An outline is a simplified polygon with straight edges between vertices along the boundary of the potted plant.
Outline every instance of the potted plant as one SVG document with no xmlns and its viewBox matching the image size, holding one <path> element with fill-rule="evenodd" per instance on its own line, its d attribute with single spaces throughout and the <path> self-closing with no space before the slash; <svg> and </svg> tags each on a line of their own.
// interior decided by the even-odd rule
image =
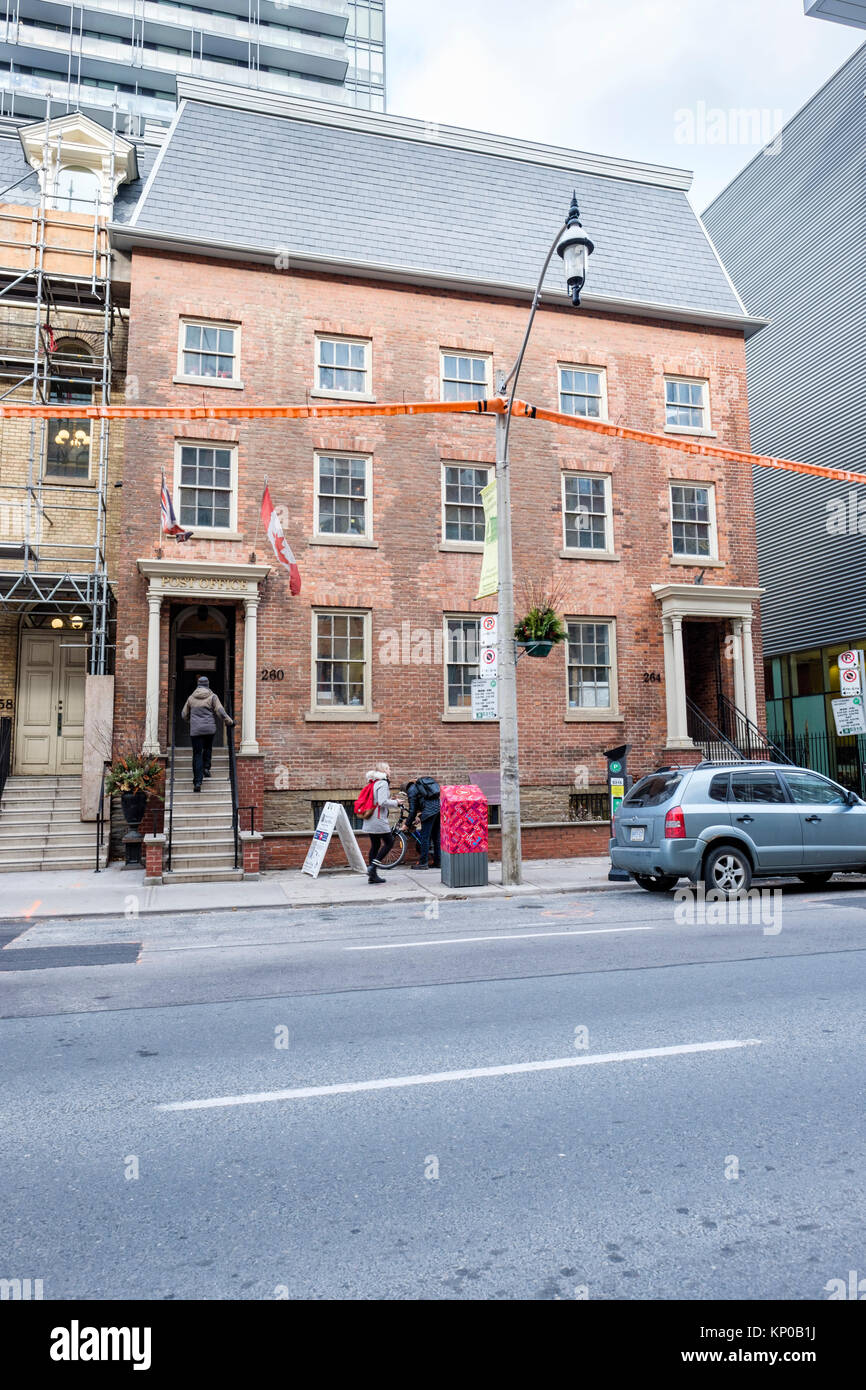
<svg viewBox="0 0 866 1390">
<path fill-rule="evenodd" d="M 567 631 L 557 611 L 565 594 L 565 586 L 561 583 L 553 582 L 541 583 L 525 580 L 522 587 L 526 611 L 525 616 L 516 624 L 515 635 L 518 645 L 522 646 L 528 655 L 539 658 L 549 656 L 553 646 L 567 639 Z"/>
<path fill-rule="evenodd" d="M 139 867 L 141 863 L 141 849 L 142 839 L 139 828 L 147 807 L 148 800 L 151 795 L 160 795 L 158 789 L 162 775 L 162 765 L 158 760 L 139 753 L 133 753 L 120 758 L 111 765 L 106 780 L 105 789 L 109 797 L 119 793 L 124 817 L 129 828 L 128 833 L 123 839 L 125 849 L 126 867 Z"/>
</svg>

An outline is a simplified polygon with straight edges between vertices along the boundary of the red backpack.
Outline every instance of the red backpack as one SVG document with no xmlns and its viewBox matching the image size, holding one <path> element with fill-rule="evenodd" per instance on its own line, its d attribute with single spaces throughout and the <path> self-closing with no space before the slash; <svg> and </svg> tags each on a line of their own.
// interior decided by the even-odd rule
<svg viewBox="0 0 866 1390">
<path fill-rule="evenodd" d="M 354 804 L 354 808 L 355 814 L 364 820 L 368 819 L 374 814 L 376 807 L 374 796 L 374 790 L 375 784 L 372 782 L 368 782 L 359 795 Z"/>
</svg>

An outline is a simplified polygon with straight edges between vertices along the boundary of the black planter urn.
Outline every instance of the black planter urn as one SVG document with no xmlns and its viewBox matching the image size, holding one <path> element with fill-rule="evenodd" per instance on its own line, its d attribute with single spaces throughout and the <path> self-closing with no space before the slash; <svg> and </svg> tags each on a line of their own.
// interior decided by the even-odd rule
<svg viewBox="0 0 866 1390">
<path fill-rule="evenodd" d="M 139 827 L 146 811 L 149 795 L 146 791 L 121 792 L 121 807 L 129 829 L 123 840 L 125 856 L 124 869 L 142 868 L 142 837 Z"/>
</svg>

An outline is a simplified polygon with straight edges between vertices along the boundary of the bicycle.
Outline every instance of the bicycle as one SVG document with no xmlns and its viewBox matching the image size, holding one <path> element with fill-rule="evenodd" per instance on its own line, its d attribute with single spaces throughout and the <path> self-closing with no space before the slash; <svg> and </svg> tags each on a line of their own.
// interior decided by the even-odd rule
<svg viewBox="0 0 866 1390">
<path fill-rule="evenodd" d="M 420 833 L 413 828 L 406 825 L 405 812 L 400 816 L 392 829 L 395 837 L 391 850 L 381 858 L 374 860 L 377 866 L 386 870 L 397 868 L 404 861 L 409 845 L 410 840 L 416 845 L 420 859 L 421 853 L 421 842 Z"/>
</svg>

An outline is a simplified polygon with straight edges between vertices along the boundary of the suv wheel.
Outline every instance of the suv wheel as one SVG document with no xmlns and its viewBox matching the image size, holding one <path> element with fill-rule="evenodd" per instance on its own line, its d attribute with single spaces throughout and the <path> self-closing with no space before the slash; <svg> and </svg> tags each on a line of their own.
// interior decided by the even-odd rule
<svg viewBox="0 0 866 1390">
<path fill-rule="evenodd" d="M 635 882 L 647 891 L 657 893 L 667 893 L 673 890 L 679 880 L 677 876 L 666 875 L 654 876 L 640 874 L 634 876 Z"/>
<path fill-rule="evenodd" d="M 710 852 L 706 860 L 703 871 L 703 881 L 707 891 L 714 890 L 720 892 L 726 897 L 732 897 L 749 890 L 752 878 L 752 866 L 747 854 L 736 845 L 724 845 Z"/>
</svg>

